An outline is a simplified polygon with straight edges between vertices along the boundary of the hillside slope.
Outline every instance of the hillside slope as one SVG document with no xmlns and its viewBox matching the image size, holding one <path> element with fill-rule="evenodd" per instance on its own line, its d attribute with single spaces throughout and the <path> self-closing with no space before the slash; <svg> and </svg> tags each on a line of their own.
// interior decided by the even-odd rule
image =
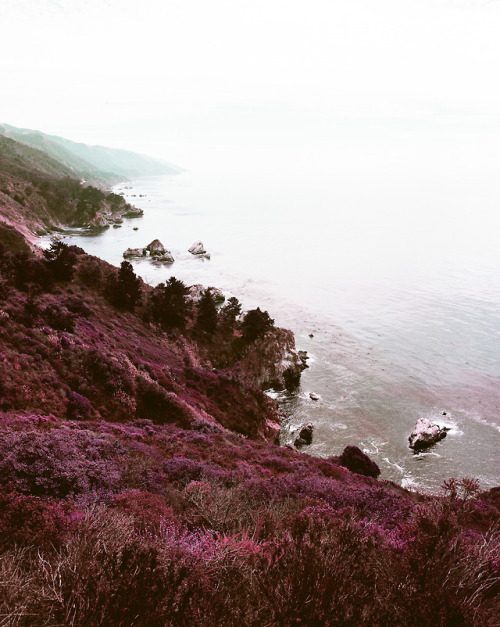
<svg viewBox="0 0 500 627">
<path fill-rule="evenodd" d="M 137 176 L 176 174 L 179 170 L 166 162 L 130 151 L 90 145 L 79 143 L 60 137 L 28 129 L 20 129 L 7 124 L 0 124 L 0 134 L 11 138 L 35 148 L 42 150 L 51 157 L 57 160 L 71 170 L 73 176 L 90 180 L 94 183 L 100 183 L 114 184 L 122 180 Z"/>
<path fill-rule="evenodd" d="M 215 336 L 197 331 L 201 308 L 190 307 L 185 330 L 163 328 L 149 317 L 157 311 L 159 290 L 141 284 L 140 301 L 126 310 L 111 303 L 119 275 L 113 267 L 74 248 L 55 245 L 45 260 L 0 248 L 0 614 L 18 625 L 166 625 L 279 626 L 296 624 L 338 626 L 494 625 L 500 609 L 500 540 L 498 532 L 500 489 L 481 494 L 475 480 L 448 481 L 444 497 L 423 496 L 374 477 L 379 470 L 357 447 L 350 447 L 340 457 L 320 459 L 274 444 L 279 420 L 274 402 L 256 388 L 251 376 L 260 375 L 258 343 L 241 346 L 238 323 L 219 311 Z M 215 369 L 208 357 L 221 352 L 225 337 L 224 361 L 233 345 L 233 358 L 223 370 Z M 256 350 L 249 373 L 239 356 Z M 267 344 L 277 337 L 268 331 Z"/>
<path fill-rule="evenodd" d="M 122 221 L 123 217 L 134 217 L 142 215 L 142 211 L 127 204 L 121 196 L 86 185 L 74 178 L 74 172 L 42 151 L 12 139 L 0 136 L 0 221 L 16 227 L 28 238 L 33 239 L 33 233 L 42 234 L 48 231 L 65 226 L 81 227 L 85 226 L 104 227 L 110 223 Z"/>
<path fill-rule="evenodd" d="M 70 223 L 114 199 L 65 175 L 66 169 L 39 151 L 0 137 L 4 157 L 0 180 L 0 614 L 4 625 L 141 626 L 215 625 L 237 627 L 305 625 L 338 626 L 496 626 L 500 612 L 500 487 L 483 494 L 474 478 L 451 479 L 444 483 L 444 496 L 422 495 L 378 478 L 379 469 L 358 447 L 347 447 L 341 455 L 322 460 L 275 444 L 280 422 L 278 408 L 259 386 L 299 384 L 300 368 L 291 331 L 277 329 L 267 313 L 255 310 L 240 318 L 240 305 L 234 298 L 218 310 L 208 289 L 196 304 L 184 283 L 172 279 L 154 288 L 143 283 L 125 261 L 119 270 L 77 248 L 56 242 L 45 252 L 29 246 L 22 234 L 45 220 Z"/>
</svg>

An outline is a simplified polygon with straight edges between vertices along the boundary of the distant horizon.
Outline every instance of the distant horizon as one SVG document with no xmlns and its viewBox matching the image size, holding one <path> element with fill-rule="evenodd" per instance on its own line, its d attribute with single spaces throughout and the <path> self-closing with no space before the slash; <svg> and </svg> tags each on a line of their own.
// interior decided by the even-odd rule
<svg viewBox="0 0 500 627">
<path fill-rule="evenodd" d="M 496 142 L 500 136 L 500 85 L 493 79 L 500 64 L 500 2 L 480 0 L 335 0 L 316 0 L 306 5 L 298 0 L 246 3 L 217 0 L 207 5 L 199 0 L 163 3 L 158 0 L 100 0 L 62 2 L 57 0 L 3 0 L 1 18 L 9 25 L 0 42 L 2 90 L 2 118 L 14 126 L 31 128 L 87 144 L 128 150 L 161 159 L 188 169 L 212 150 L 211 167 L 227 152 L 286 152 L 328 155 L 342 144 L 349 151 L 359 151 L 362 161 L 374 146 L 383 146 L 385 135 L 397 132 L 401 143 L 419 145 L 422 127 L 429 126 L 430 137 L 446 130 L 457 142 L 461 135 L 482 141 L 485 126 Z"/>
</svg>

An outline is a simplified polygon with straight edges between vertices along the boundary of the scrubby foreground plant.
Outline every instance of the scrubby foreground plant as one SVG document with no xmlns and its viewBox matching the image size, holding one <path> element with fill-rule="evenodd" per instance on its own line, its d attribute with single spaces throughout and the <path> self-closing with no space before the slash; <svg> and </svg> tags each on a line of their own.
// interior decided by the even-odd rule
<svg viewBox="0 0 500 627">
<path fill-rule="evenodd" d="M 500 588 L 500 541 L 498 529 L 498 490 L 470 495 L 427 496 L 411 494 L 388 482 L 357 475 L 340 466 L 337 459 L 323 460 L 227 433 L 210 434 L 142 421 L 127 424 L 61 421 L 41 416 L 3 414 L 1 423 L 0 512 L 0 612 L 6 625 L 495 625 L 498 617 Z"/>
</svg>

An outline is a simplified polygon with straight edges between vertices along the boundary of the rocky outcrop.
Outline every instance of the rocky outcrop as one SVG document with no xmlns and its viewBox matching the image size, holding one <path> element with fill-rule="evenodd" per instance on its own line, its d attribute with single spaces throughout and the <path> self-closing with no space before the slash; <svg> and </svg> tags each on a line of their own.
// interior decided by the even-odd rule
<svg viewBox="0 0 500 627">
<path fill-rule="evenodd" d="M 149 256 L 152 262 L 156 264 L 166 263 L 169 264 L 174 262 L 174 258 L 171 252 L 165 248 L 163 244 L 157 239 L 155 239 L 147 246 L 143 248 L 128 248 L 123 254 L 123 258 L 141 258 Z"/>
<path fill-rule="evenodd" d="M 191 254 L 196 255 L 205 255 L 207 252 L 202 242 L 200 241 L 196 241 L 188 250 Z"/>
<path fill-rule="evenodd" d="M 298 350 L 298 355 L 301 361 L 302 361 L 303 367 L 305 369 L 309 367 L 307 363 L 307 361 L 309 358 L 307 351 L 302 350 Z"/>
<path fill-rule="evenodd" d="M 132 258 L 139 258 L 145 256 L 145 254 L 144 249 L 140 248 L 129 248 L 124 251 L 123 256 L 125 259 Z"/>
<path fill-rule="evenodd" d="M 294 442 L 294 446 L 298 448 L 302 447 L 302 446 L 311 444 L 312 442 L 314 428 L 313 423 L 309 421 L 305 424 L 299 427 L 298 431 L 298 435 Z"/>
<path fill-rule="evenodd" d="M 163 255 L 167 252 L 163 244 L 158 239 L 154 239 L 150 244 L 148 244 L 145 248 L 146 253 L 148 253 L 153 257 L 158 257 Z"/>
<path fill-rule="evenodd" d="M 161 264 L 163 263 L 170 264 L 174 262 L 174 258 L 171 252 L 167 250 L 164 250 L 166 251 L 162 254 L 153 256 L 152 260 L 154 264 Z"/>
<path fill-rule="evenodd" d="M 352 472 L 369 477 L 377 478 L 380 474 L 380 467 L 356 446 L 351 446 L 346 447 L 339 458 L 330 458 L 333 460 L 338 460 L 339 464 Z"/>
<path fill-rule="evenodd" d="M 131 205 L 127 205 L 125 209 L 126 210 L 121 211 L 120 213 L 123 219 L 124 218 L 134 218 L 141 217 L 143 214 L 143 210 L 140 209 Z"/>
<path fill-rule="evenodd" d="M 90 220 L 86 225 L 87 229 L 94 230 L 105 228 L 111 225 L 119 224 L 123 224 L 123 218 L 135 218 L 140 217 L 144 214 L 142 210 L 125 203 L 122 207 L 117 210 L 108 206 L 105 200 L 101 204 L 103 208 L 96 213 L 95 217 Z"/>
<path fill-rule="evenodd" d="M 293 333 L 289 330 L 280 328 L 273 328 L 266 333 L 264 337 L 257 340 L 250 346 L 240 361 L 241 368 L 246 375 L 262 389 L 272 388 L 276 390 L 293 390 L 299 385 L 301 373 L 304 369 L 304 364 L 295 347 L 295 341 Z"/>
<path fill-rule="evenodd" d="M 207 288 L 200 284 L 196 284 L 189 287 L 188 298 L 194 303 L 199 302 L 205 290 L 208 289 L 214 299 L 216 305 L 220 305 L 225 302 L 225 296 L 221 290 L 212 286 Z"/>
<path fill-rule="evenodd" d="M 420 418 L 417 422 L 413 431 L 409 437 L 409 445 L 412 450 L 419 451 L 425 449 L 446 437 L 449 428 L 440 426 L 436 424 L 432 424 L 427 418 Z"/>
<path fill-rule="evenodd" d="M 88 228 L 93 229 L 100 229 L 109 227 L 111 222 L 108 217 L 101 213 L 97 213 L 95 217 L 88 223 Z"/>
</svg>

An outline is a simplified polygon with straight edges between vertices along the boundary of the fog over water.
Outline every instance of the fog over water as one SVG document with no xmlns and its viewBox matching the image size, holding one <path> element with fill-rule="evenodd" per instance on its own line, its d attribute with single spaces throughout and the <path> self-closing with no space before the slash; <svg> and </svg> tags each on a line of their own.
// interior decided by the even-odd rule
<svg viewBox="0 0 500 627">
<path fill-rule="evenodd" d="M 214 284 L 239 297 L 247 307 L 262 305 L 282 324 L 295 330 L 298 345 L 312 354 L 298 395 L 279 399 L 293 424 L 311 418 L 316 426 L 313 454 L 338 454 L 347 443 L 359 444 L 374 456 L 387 478 L 434 488 L 449 476 L 475 475 L 486 485 L 499 484 L 500 332 L 500 187 L 498 174 L 500 165 L 500 0 L 491 0 L 229 0 L 1 0 L 0 17 L 5 27 L 0 38 L 1 122 L 60 135 L 76 141 L 125 148 L 165 159 L 185 169 L 174 178 L 134 180 L 131 200 L 146 210 L 143 218 L 82 242 L 83 248 L 119 264 L 123 250 L 159 238 L 174 252 L 175 264 L 167 271 L 140 262 L 136 269 L 153 284 L 173 274 L 190 283 Z M 407 434 L 421 415 L 448 420 L 453 430 L 427 455 L 413 456 L 407 446 Z M 193 259 L 186 250 L 195 239 L 202 239 L 212 254 L 210 262 Z M 307 397 L 310 390 L 322 396 L 316 404 Z"/>
</svg>

